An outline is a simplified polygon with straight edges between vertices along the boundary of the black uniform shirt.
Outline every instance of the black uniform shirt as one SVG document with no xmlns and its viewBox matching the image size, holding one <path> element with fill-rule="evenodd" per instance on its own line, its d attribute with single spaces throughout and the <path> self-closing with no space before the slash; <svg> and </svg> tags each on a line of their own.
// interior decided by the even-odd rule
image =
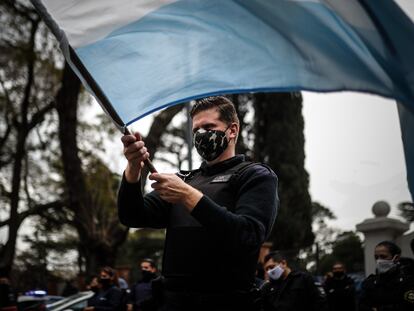
<svg viewBox="0 0 414 311">
<path fill-rule="evenodd" d="M 318 289 L 315 284 L 312 276 L 307 273 L 298 271 L 291 271 L 285 280 L 271 281 L 263 285 L 262 290 L 264 311 L 327 311 L 327 304 L 326 299 Z"/>
<path fill-rule="evenodd" d="M 324 286 L 328 301 L 330 311 L 354 311 L 356 308 L 356 298 L 354 282 L 349 276 L 345 275 L 341 278 L 330 277 L 326 280 Z"/>
<path fill-rule="evenodd" d="M 360 311 L 371 311 L 374 307 L 379 311 L 410 311 L 414 310 L 414 276 L 408 268 L 399 265 L 394 269 L 386 273 L 377 275 L 372 274 L 363 282 L 359 308 Z"/>
<path fill-rule="evenodd" d="M 122 304 L 123 292 L 119 288 L 112 284 L 109 288 L 105 289 L 101 289 L 99 293 L 95 295 L 88 300 L 88 306 L 93 306 L 96 311 L 117 311 L 121 310 Z"/>
<path fill-rule="evenodd" d="M 163 273 L 167 284 L 172 284 L 172 288 L 205 292 L 207 290 L 224 290 L 228 291 L 246 289 L 254 282 L 254 275 L 260 247 L 269 233 L 275 219 L 278 204 L 277 187 L 277 177 L 270 168 L 260 164 L 252 164 L 245 161 L 244 156 L 240 155 L 208 167 L 203 163 L 200 169 L 184 174 L 183 180 L 204 194 L 190 214 L 183 206 L 170 204 L 162 200 L 157 193 L 153 191 L 143 197 L 140 188 L 140 183 L 130 184 L 123 179 L 118 196 L 118 208 L 120 221 L 126 226 L 135 227 L 167 228 L 167 233 L 163 263 Z"/>
</svg>

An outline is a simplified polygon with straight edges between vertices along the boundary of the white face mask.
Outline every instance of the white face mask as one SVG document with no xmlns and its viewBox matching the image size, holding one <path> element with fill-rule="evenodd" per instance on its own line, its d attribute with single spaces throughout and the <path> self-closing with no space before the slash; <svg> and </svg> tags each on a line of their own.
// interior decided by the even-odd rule
<svg viewBox="0 0 414 311">
<path fill-rule="evenodd" d="M 389 260 L 381 259 L 377 259 L 376 262 L 376 266 L 377 272 L 378 274 L 382 274 L 387 272 L 395 266 L 395 263 L 393 259 Z"/>
<path fill-rule="evenodd" d="M 276 267 L 266 272 L 271 280 L 276 280 L 280 279 L 280 278 L 284 272 L 284 269 L 279 265 L 276 266 Z"/>
</svg>

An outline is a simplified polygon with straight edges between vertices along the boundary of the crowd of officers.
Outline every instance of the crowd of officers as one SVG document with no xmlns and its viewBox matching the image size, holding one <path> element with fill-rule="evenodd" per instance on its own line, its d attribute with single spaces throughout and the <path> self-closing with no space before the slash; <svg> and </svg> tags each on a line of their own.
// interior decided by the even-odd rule
<svg viewBox="0 0 414 311">
<path fill-rule="evenodd" d="M 344 264 L 340 262 L 335 263 L 330 272 L 326 274 L 322 284 L 315 281 L 309 273 L 293 269 L 289 265 L 288 258 L 281 252 L 270 252 L 265 258 L 262 266 L 263 276 L 256 278 L 257 298 L 257 304 L 254 311 L 388 311 L 414 311 L 414 259 L 401 257 L 401 249 L 394 243 L 387 241 L 383 241 L 376 246 L 374 255 L 376 260 L 376 273 L 368 276 L 357 290 L 353 279 L 347 275 Z M 158 272 L 156 265 L 152 259 L 145 259 L 140 262 L 141 279 L 128 288 L 124 280 L 118 277 L 116 271 L 109 267 L 102 268 L 99 274 L 91 279 L 87 288 L 95 293 L 88 301 L 88 306 L 83 311 L 150 311 L 163 310 L 163 278 Z M 8 280 L 0 277 L 0 311 L 10 311 L 10 296 Z"/>
<path fill-rule="evenodd" d="M 344 263 L 336 262 L 321 284 L 315 281 L 309 273 L 290 268 L 287 257 L 281 252 L 270 252 L 264 259 L 263 267 L 264 279 L 257 277 L 256 282 L 259 295 L 256 310 L 269 311 L 391 311 L 403 311 L 414 310 L 414 259 L 401 257 L 401 249 L 395 244 L 386 240 L 375 247 L 376 273 L 365 278 L 358 292 L 353 279 L 347 275 Z M 162 277 L 159 275 L 154 261 L 150 259 L 145 259 L 140 264 L 142 279 L 130 287 L 127 294 L 118 286 L 115 271 L 107 267 L 101 270 L 99 277 L 93 279 L 89 288 L 97 293 L 89 301 L 89 306 L 83 311 L 148 311 L 163 310 L 163 304 Z"/>
<path fill-rule="evenodd" d="M 118 212 L 120 223 L 131 228 L 166 228 L 162 277 L 157 276 L 154 265 L 148 260 L 146 269 L 141 263 L 142 279 L 128 290 L 122 289 L 113 269 L 107 267 L 91 282 L 90 287 L 95 293 L 85 311 L 146 311 L 150 310 L 177 311 L 266 311 L 336 310 L 385 311 L 414 310 L 413 264 L 411 259 L 401 258 L 401 250 L 392 242 L 382 242 L 375 248 L 376 272 L 363 282 L 360 297 L 356 298 L 354 282 L 346 275 L 344 266 L 338 262 L 322 284 L 317 285 L 308 273 L 294 269 L 289 259 L 280 252 L 271 252 L 265 259 L 262 268 L 265 272 L 262 280 L 254 277 L 261 246 L 271 232 L 279 208 L 278 177 L 267 165 L 250 161 L 245 155 L 235 153 L 240 129 L 236 108 L 229 98 L 222 96 L 211 96 L 196 101 L 191 110 L 193 140 L 195 148 L 204 161 L 198 169 L 171 174 L 153 172 L 149 177 L 153 191 L 142 193 L 141 170 L 150 156 L 140 133 L 126 134 L 121 138 L 124 156 L 128 162 L 124 172 L 118 194 Z"/>
<path fill-rule="evenodd" d="M 262 304 L 264 311 L 312 310 L 335 311 L 414 311 L 414 259 L 401 257 L 401 249 L 394 243 L 387 241 L 383 241 L 376 246 L 374 255 L 376 260 L 376 273 L 369 276 L 362 282 L 361 287 L 357 292 L 354 280 L 346 274 L 346 270 L 344 264 L 340 262 L 334 264 L 331 271 L 325 277 L 323 284 L 318 285 L 308 273 L 299 271 L 291 270 L 285 257 L 281 253 L 275 252 L 268 254 L 264 261 L 264 267 L 267 274 L 268 281 L 262 285 Z"/>
</svg>

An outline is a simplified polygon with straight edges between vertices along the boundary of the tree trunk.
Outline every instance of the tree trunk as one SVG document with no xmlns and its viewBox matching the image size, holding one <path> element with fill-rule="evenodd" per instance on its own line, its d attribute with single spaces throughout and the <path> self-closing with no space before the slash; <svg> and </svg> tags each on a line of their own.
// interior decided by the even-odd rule
<svg viewBox="0 0 414 311">
<path fill-rule="evenodd" d="M 312 221 L 311 216 L 312 207 L 311 200 L 308 190 L 309 184 L 308 175 L 305 169 L 304 138 L 304 123 L 302 113 L 302 98 L 300 93 L 279 93 L 275 94 L 255 94 L 255 143 L 254 148 L 255 160 L 266 163 L 274 169 L 279 179 L 279 190 L 280 206 L 277 218 L 270 239 L 274 244 L 274 248 L 278 249 L 289 250 L 294 257 L 301 248 L 311 245 L 314 238 L 311 225 Z"/>
<path fill-rule="evenodd" d="M 85 264 L 86 274 L 95 274 L 100 266 L 107 265 L 114 266 L 118 249 L 122 243 L 127 239 L 128 228 L 121 226 L 116 216 L 112 220 L 113 224 L 106 227 L 102 224 L 96 224 L 96 212 L 103 206 L 98 206 L 101 202 L 93 196 L 92 189 L 88 188 L 85 173 L 82 168 L 77 139 L 77 113 L 78 97 L 80 90 L 80 81 L 67 64 L 63 73 L 62 85 L 56 97 L 56 106 L 59 118 L 59 135 L 69 207 L 74 213 L 74 218 L 73 223 L 79 235 L 79 249 L 82 255 L 85 259 Z M 92 187 L 99 188 L 101 185 L 99 179 Z M 112 207 L 116 209 L 115 202 Z"/>
<path fill-rule="evenodd" d="M 151 158 L 154 158 L 157 151 L 160 145 L 162 135 L 166 130 L 167 127 L 170 123 L 176 114 L 177 115 L 184 107 L 184 105 L 175 105 L 162 111 L 154 118 L 147 136 L 144 140 L 149 153 L 150 153 Z M 144 188 L 146 181 L 146 177 L 148 176 L 149 172 L 148 168 L 145 166 L 142 173 L 142 188 Z"/>
<path fill-rule="evenodd" d="M 27 70 L 27 80 L 25 86 L 22 100 L 20 104 L 20 112 L 19 110 L 20 121 L 16 120 L 15 124 L 17 133 L 17 140 L 15 146 L 13 157 L 12 182 L 10 197 L 10 207 L 8 229 L 8 239 L 6 243 L 0 250 L 0 268 L 8 275 L 10 272 L 14 260 L 17 236 L 22 220 L 20 219 L 18 210 L 20 199 L 20 192 L 21 186 L 23 161 L 26 151 L 26 142 L 29 132 L 28 112 L 30 103 L 31 92 L 34 84 L 34 67 L 35 63 L 34 44 L 35 37 L 38 27 L 38 21 L 33 21 L 31 25 L 30 34 L 28 45 Z"/>
</svg>

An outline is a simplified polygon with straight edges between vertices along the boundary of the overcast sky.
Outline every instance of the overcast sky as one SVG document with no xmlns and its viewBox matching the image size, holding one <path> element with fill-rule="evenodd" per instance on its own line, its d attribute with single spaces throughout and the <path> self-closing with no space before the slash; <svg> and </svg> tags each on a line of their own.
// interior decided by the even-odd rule
<svg viewBox="0 0 414 311">
<path fill-rule="evenodd" d="M 354 93 L 335 93 L 327 95 L 305 92 L 304 97 L 305 139 L 306 167 L 310 175 L 310 192 L 313 199 L 332 209 L 338 218 L 334 223 L 341 229 L 355 230 L 355 224 L 372 215 L 371 209 L 373 204 L 379 200 L 384 200 L 389 202 L 392 208 L 392 216 L 397 214 L 396 205 L 400 202 L 410 200 L 410 195 L 408 190 L 400 127 L 395 102 L 376 96 Z"/>
</svg>

